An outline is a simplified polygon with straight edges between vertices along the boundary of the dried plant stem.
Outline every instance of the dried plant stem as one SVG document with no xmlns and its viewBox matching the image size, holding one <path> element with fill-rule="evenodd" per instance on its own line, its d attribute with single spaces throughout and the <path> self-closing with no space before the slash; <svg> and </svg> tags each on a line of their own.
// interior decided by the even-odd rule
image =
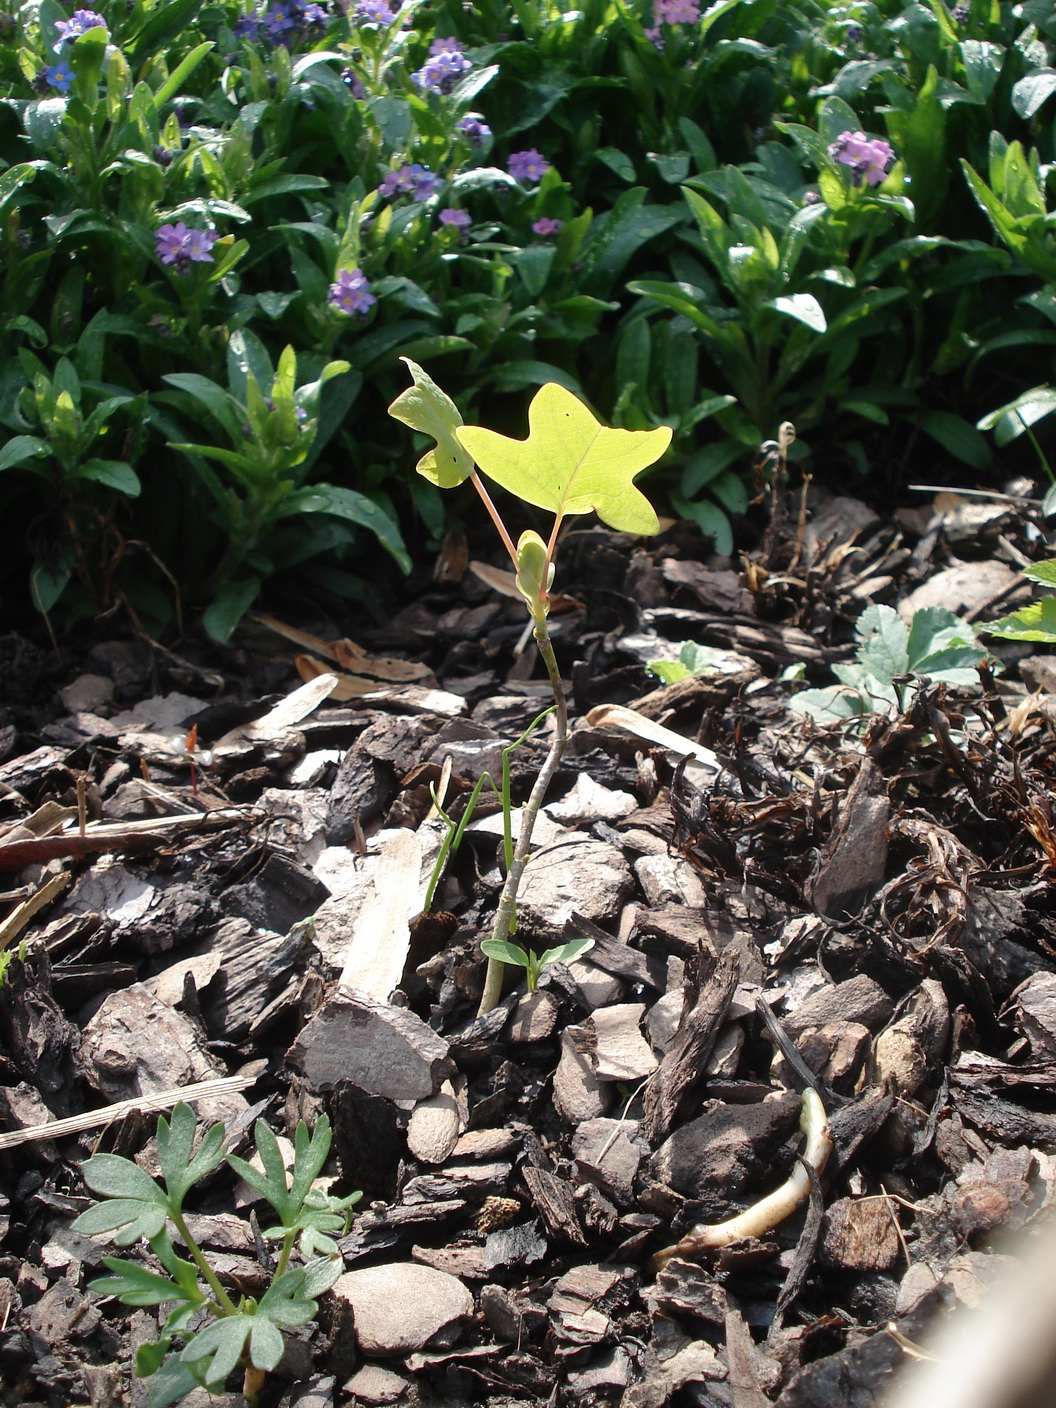
<svg viewBox="0 0 1056 1408">
<path fill-rule="evenodd" d="M 561 678 L 544 617 L 535 627 L 535 637 L 538 650 L 547 670 L 555 701 L 555 730 L 548 755 L 537 777 L 528 801 L 521 812 L 519 834 L 500 898 L 492 930 L 492 938 L 499 941 L 509 941 L 519 883 L 529 854 L 534 826 L 548 787 L 556 772 L 566 749 L 568 736 L 568 716 Z M 504 965 L 501 961 L 489 957 L 485 982 L 477 1015 L 483 1016 L 492 1010 L 500 1000 Z"/>
</svg>

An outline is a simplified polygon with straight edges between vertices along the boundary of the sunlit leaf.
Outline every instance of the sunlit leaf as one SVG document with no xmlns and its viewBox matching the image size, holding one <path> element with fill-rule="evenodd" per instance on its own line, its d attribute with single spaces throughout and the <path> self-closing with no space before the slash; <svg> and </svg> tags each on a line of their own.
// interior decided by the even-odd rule
<svg viewBox="0 0 1056 1408">
<path fill-rule="evenodd" d="M 552 382 L 538 391 L 529 406 L 529 439 L 520 442 L 481 427 L 461 427 L 456 435 L 484 473 L 524 501 L 562 516 L 594 511 L 611 529 L 649 535 L 658 531 L 658 519 L 647 499 L 632 483 L 633 477 L 660 458 L 669 446 L 672 432 L 667 426 L 649 432 L 604 428 L 576 395 Z"/>
</svg>

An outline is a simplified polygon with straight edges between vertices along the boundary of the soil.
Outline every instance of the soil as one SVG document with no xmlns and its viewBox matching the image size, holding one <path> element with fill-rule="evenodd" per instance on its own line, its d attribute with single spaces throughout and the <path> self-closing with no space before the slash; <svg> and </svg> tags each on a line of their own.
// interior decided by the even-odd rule
<svg viewBox="0 0 1056 1408">
<path fill-rule="evenodd" d="M 145 1405 L 149 1384 L 131 1376 L 135 1346 L 157 1336 L 156 1310 L 133 1310 L 90 1290 L 109 1250 L 69 1226 L 92 1201 L 78 1170 L 91 1152 L 119 1152 L 153 1171 L 155 1118 L 192 1082 L 227 1080 L 195 1102 L 245 1156 L 257 1118 L 283 1136 L 326 1111 L 333 1123 L 332 1191 L 365 1194 L 341 1247 L 346 1270 L 414 1299 L 414 1266 L 453 1276 L 473 1297 L 437 1330 L 427 1289 L 393 1330 L 340 1294 L 323 1297 L 319 1322 L 293 1331 L 260 1403 L 759 1407 L 880 1403 L 932 1320 L 1007 1270 L 1006 1234 L 1036 1228 L 1056 1186 L 1056 831 L 1052 813 L 1056 673 L 1045 657 L 997 641 L 975 688 L 905 680 L 902 711 L 872 715 L 860 729 L 821 726 L 789 710 L 789 671 L 820 685 L 852 654 L 852 624 L 869 602 L 947 605 L 980 625 L 1030 597 L 1017 569 L 1047 554 L 1038 508 L 1024 499 L 946 496 L 885 520 L 855 500 L 814 492 L 802 517 L 792 500 L 743 563 L 715 559 L 684 524 L 644 542 L 588 527 L 563 542 L 552 628 L 573 727 L 522 888 L 517 942 L 538 952 L 584 936 L 595 942 L 583 959 L 549 964 L 531 997 L 510 970 L 501 1007 L 478 1019 L 482 957 L 502 880 L 497 803 L 488 791 L 426 914 L 421 901 L 445 827 L 433 799 L 457 820 L 477 779 L 547 706 L 547 686 L 517 602 L 495 590 L 498 556 L 475 571 L 462 542 L 447 543 L 434 581 L 383 621 L 254 619 L 226 650 L 192 638 L 169 650 L 130 634 L 56 656 L 13 636 L 0 640 L 0 853 L 10 960 L 0 1009 L 0 1403 Z M 760 1237 L 653 1258 L 770 1193 L 796 1169 L 801 1092 L 809 1084 L 822 1097 L 835 1149 L 801 1210 Z M 249 1191 L 221 1172 L 193 1195 L 202 1241 L 227 1285 L 245 1291 L 263 1279 Z M 644 666 L 689 639 L 715 650 L 711 673 L 662 687 Z M 511 754 L 513 802 L 523 803 L 547 746 L 547 720 Z M 682 753 L 625 730 L 614 705 L 684 738 Z M 82 1128 L 54 1135 L 38 1126 L 80 1117 Z"/>
</svg>

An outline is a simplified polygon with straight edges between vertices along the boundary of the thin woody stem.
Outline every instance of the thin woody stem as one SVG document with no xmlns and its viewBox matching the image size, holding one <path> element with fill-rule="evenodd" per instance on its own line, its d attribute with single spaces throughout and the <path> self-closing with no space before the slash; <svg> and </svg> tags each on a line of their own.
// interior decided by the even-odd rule
<svg viewBox="0 0 1056 1408">
<path fill-rule="evenodd" d="M 568 738 L 568 714 L 561 678 L 545 618 L 536 622 L 535 635 L 537 647 L 547 670 L 555 701 L 555 731 L 547 757 L 537 777 L 528 801 L 522 810 L 517 842 L 500 898 L 493 925 L 492 938 L 499 941 L 508 941 L 520 881 L 529 854 L 535 822 L 547 789 L 555 774 L 566 749 Z M 504 966 L 501 961 L 489 958 L 485 983 L 478 1011 L 479 1016 L 487 1015 L 500 1000 Z"/>
<path fill-rule="evenodd" d="M 483 502 L 510 556 L 516 570 L 518 565 L 516 548 L 502 519 L 487 490 L 475 469 L 470 471 L 470 479 Z"/>
</svg>

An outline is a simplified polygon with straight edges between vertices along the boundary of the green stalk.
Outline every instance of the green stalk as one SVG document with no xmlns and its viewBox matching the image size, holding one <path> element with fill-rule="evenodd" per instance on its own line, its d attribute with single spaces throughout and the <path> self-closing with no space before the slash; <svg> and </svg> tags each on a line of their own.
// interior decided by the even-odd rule
<svg viewBox="0 0 1056 1408">
<path fill-rule="evenodd" d="M 510 863 L 496 913 L 491 936 L 495 940 L 508 941 L 516 910 L 516 898 L 522 874 L 529 854 L 535 822 L 549 785 L 557 771 L 567 746 L 568 736 L 568 715 L 561 678 L 545 618 L 537 619 L 534 633 L 538 650 L 547 670 L 555 701 L 555 732 L 547 757 L 537 777 L 528 801 L 522 810 L 519 835 Z M 504 966 L 501 961 L 489 958 L 485 983 L 478 1011 L 479 1016 L 487 1015 L 497 1004 L 501 995 Z M 504 806 L 508 805 L 508 768 L 504 752 Z"/>
<path fill-rule="evenodd" d="M 219 1280 L 198 1246 L 187 1225 L 181 1212 L 174 1211 L 170 1208 L 169 1215 L 192 1258 L 211 1290 L 218 1308 L 218 1313 L 222 1315 L 237 1315 L 237 1308 L 224 1289 Z"/>
</svg>

